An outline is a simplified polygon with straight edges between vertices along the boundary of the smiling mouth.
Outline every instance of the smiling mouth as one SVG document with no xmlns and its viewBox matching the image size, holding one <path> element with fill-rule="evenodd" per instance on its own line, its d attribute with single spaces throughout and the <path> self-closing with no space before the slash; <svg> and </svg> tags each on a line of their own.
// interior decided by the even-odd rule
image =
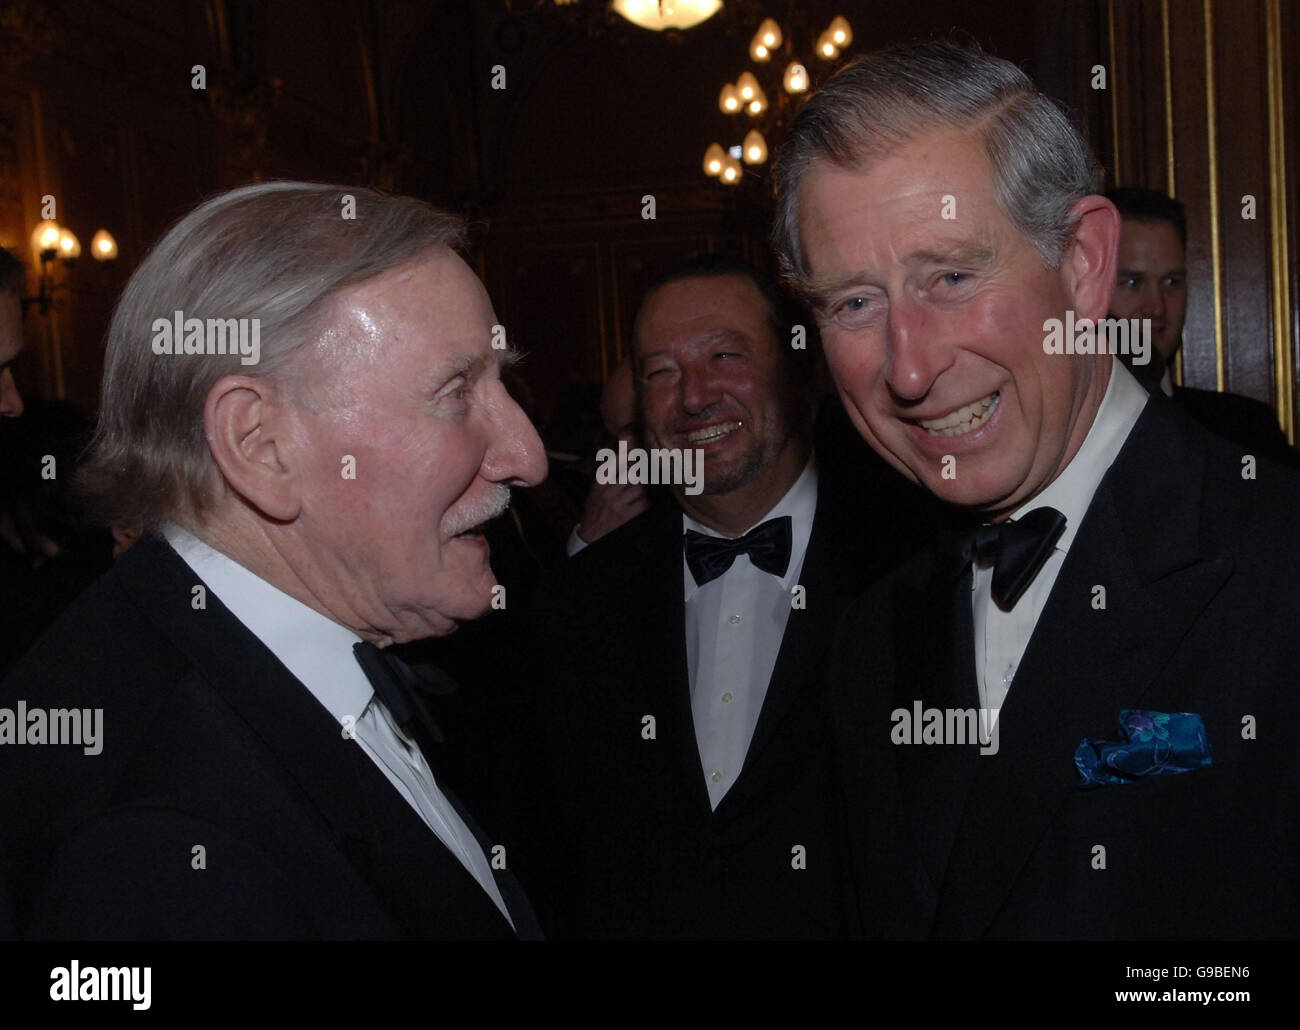
<svg viewBox="0 0 1300 1030">
<path fill-rule="evenodd" d="M 981 427 L 990 419 L 1000 402 L 1000 392 L 995 392 L 981 399 L 956 410 L 940 418 L 912 420 L 933 435 L 951 437 L 964 435 Z"/>
<path fill-rule="evenodd" d="M 743 422 L 738 420 L 721 423 L 690 432 L 685 436 L 688 442 L 695 445 L 707 443 L 720 439 L 738 430 L 743 426 Z"/>
</svg>

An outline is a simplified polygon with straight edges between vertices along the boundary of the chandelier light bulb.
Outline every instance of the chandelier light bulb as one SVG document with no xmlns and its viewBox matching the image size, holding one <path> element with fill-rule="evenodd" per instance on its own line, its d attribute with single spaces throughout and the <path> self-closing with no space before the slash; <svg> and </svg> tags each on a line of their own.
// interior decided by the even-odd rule
<svg viewBox="0 0 1300 1030">
<path fill-rule="evenodd" d="M 773 18 L 769 17 L 760 24 L 756 37 L 765 46 L 771 51 L 780 47 L 783 41 L 782 33 L 779 25 Z"/>
<path fill-rule="evenodd" d="M 719 143 L 715 142 L 708 147 L 704 156 L 703 165 L 704 173 L 712 177 L 720 176 L 727 157 L 726 152 Z"/>
<path fill-rule="evenodd" d="M 92 255 L 96 260 L 105 261 L 116 259 L 118 255 L 118 246 L 115 240 L 107 230 L 101 229 L 95 233 L 91 243 L 91 249 Z"/>
<path fill-rule="evenodd" d="M 667 29 L 686 30 L 705 21 L 723 7 L 722 0 L 613 0 L 612 7 L 615 12 L 634 24 L 653 31 L 663 31 Z"/>
<path fill-rule="evenodd" d="M 63 228 L 60 232 L 58 243 L 59 256 L 66 260 L 73 260 L 79 257 L 81 253 L 81 246 L 79 240 L 70 230 Z"/>
<path fill-rule="evenodd" d="M 34 230 L 31 239 L 32 248 L 38 256 L 44 252 L 57 251 L 59 247 L 61 229 L 55 221 L 47 220 L 38 224 Z"/>
</svg>

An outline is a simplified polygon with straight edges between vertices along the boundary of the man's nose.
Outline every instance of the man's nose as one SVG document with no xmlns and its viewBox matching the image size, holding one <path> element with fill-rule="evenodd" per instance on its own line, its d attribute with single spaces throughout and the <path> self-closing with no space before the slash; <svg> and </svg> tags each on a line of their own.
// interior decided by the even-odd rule
<svg viewBox="0 0 1300 1030">
<path fill-rule="evenodd" d="M 506 394 L 503 399 L 499 415 L 493 426 L 493 437 L 482 465 L 485 478 L 512 486 L 536 486 L 545 479 L 548 471 L 545 450 L 537 430 L 519 405 Z"/>
<path fill-rule="evenodd" d="M 904 298 L 891 304 L 885 326 L 886 368 L 886 381 L 895 395 L 905 400 L 916 400 L 928 393 L 938 375 L 951 363 L 950 348 L 936 340 L 936 334 L 927 313 L 922 306 Z"/>
<path fill-rule="evenodd" d="M 681 404 L 686 411 L 694 413 L 704 410 L 717 400 L 715 384 L 706 369 L 689 364 L 682 366 L 680 378 Z"/>
<path fill-rule="evenodd" d="M 1138 316 L 1155 319 L 1164 318 L 1166 311 L 1166 299 L 1163 292 L 1158 284 L 1150 284 L 1144 288 L 1140 296 Z"/>
<path fill-rule="evenodd" d="M 24 412 L 24 405 L 10 369 L 7 368 L 0 372 L 0 416 L 11 417 L 18 417 Z"/>
</svg>

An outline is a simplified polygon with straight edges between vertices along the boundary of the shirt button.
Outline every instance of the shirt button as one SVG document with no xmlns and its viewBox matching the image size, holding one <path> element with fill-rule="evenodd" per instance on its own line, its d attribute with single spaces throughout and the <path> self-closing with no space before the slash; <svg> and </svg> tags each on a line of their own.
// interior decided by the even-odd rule
<svg viewBox="0 0 1300 1030">
<path fill-rule="evenodd" d="M 725 703 L 730 703 L 733 699 L 733 695 L 731 692 L 727 692 L 722 695 L 722 701 Z"/>
<path fill-rule="evenodd" d="M 714 783 L 718 783 L 722 781 L 723 775 L 721 771 L 715 771 L 711 774 L 711 778 Z"/>
<path fill-rule="evenodd" d="M 729 620 L 732 625 L 736 625 L 740 624 L 742 620 L 741 616 L 737 615 L 730 615 Z"/>
</svg>

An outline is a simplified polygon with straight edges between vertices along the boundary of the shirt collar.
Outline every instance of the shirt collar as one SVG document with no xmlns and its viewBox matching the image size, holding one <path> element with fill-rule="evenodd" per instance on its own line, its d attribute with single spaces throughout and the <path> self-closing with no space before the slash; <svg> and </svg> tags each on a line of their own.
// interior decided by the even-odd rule
<svg viewBox="0 0 1300 1030">
<path fill-rule="evenodd" d="M 361 639 L 357 634 L 292 597 L 175 523 L 164 526 L 163 533 L 169 544 L 241 623 L 252 632 L 340 723 L 346 716 L 359 717 L 373 695 L 373 689 L 352 653 L 353 645 Z"/>
<path fill-rule="evenodd" d="M 1012 518 L 1018 518 L 1036 508 L 1046 506 L 1060 510 L 1067 519 L 1066 526 L 1055 547 L 1063 552 L 1068 550 L 1097 489 L 1138 419 L 1149 397 L 1148 393 L 1119 360 L 1112 355 L 1111 375 L 1103 400 L 1082 445 L 1063 471 L 1038 494 L 1014 512 Z"/>
<path fill-rule="evenodd" d="M 816 509 L 818 480 L 815 455 L 811 453 L 801 474 L 777 503 L 744 531 L 748 532 L 766 521 L 787 516 L 791 517 L 791 557 L 782 583 L 787 591 L 796 584 L 810 537 Z M 708 536 L 721 537 L 722 534 L 698 522 L 683 512 L 683 531 L 692 530 Z M 685 598 L 689 601 L 698 587 L 683 555 Z"/>
</svg>

